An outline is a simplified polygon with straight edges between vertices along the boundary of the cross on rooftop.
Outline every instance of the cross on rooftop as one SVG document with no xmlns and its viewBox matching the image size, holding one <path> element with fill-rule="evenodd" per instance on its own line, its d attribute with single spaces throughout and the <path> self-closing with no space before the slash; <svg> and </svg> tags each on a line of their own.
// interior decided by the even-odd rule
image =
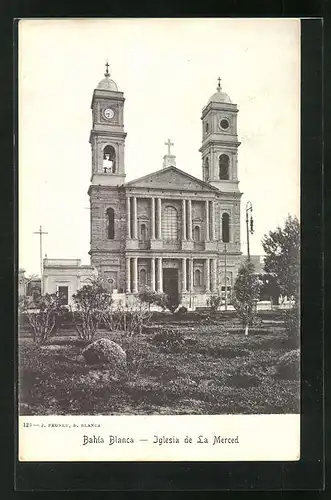
<svg viewBox="0 0 331 500">
<path fill-rule="evenodd" d="M 171 146 L 174 146 L 174 143 L 171 142 L 169 138 L 168 141 L 164 143 L 167 147 L 168 145 L 168 155 L 171 155 Z"/>
<path fill-rule="evenodd" d="M 221 79 L 222 78 L 218 77 L 218 85 L 217 90 L 221 90 Z"/>
<path fill-rule="evenodd" d="M 106 71 L 105 76 L 109 76 L 109 72 L 108 69 L 109 67 L 108 60 L 105 65 L 106 67 Z"/>
</svg>

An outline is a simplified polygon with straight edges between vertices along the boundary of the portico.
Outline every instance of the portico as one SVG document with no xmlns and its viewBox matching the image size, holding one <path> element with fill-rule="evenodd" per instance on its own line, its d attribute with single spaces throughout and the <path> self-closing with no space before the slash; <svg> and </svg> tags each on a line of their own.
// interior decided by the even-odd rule
<svg viewBox="0 0 331 500">
<path fill-rule="evenodd" d="M 140 287 L 148 286 L 153 291 L 164 292 L 163 280 L 164 269 L 171 268 L 178 269 L 178 291 L 182 294 L 193 292 L 200 292 L 204 291 L 206 293 L 215 292 L 217 287 L 217 257 L 204 257 L 200 255 L 196 257 L 168 256 L 151 256 L 142 255 L 140 256 L 126 257 L 126 293 L 138 294 Z M 145 271 L 149 278 L 148 282 L 142 282 L 138 274 L 138 270 L 139 260 L 144 261 L 146 268 L 142 266 L 141 270 Z M 196 275 L 201 277 L 194 280 L 195 271 L 197 271 Z M 203 272 L 202 268 L 203 263 Z"/>
<path fill-rule="evenodd" d="M 203 250 L 217 252 L 217 242 L 219 238 L 215 229 L 217 225 L 216 214 L 216 207 L 217 199 L 213 190 L 209 196 L 205 193 L 188 193 L 183 190 L 180 195 L 171 191 L 160 196 L 157 190 L 152 196 L 147 196 L 143 189 L 128 189 L 125 194 L 126 218 L 126 232 L 125 247 L 127 251 L 140 249 L 156 251 L 162 250 L 169 251 L 175 251 L 179 250 L 186 251 Z M 169 210 L 173 212 L 172 216 L 168 214 Z"/>
</svg>

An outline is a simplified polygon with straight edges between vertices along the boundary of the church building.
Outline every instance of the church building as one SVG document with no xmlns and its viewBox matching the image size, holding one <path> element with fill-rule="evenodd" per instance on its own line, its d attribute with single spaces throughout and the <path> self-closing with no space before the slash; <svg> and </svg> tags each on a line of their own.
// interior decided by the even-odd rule
<svg viewBox="0 0 331 500">
<path fill-rule="evenodd" d="M 241 261 L 240 228 L 240 206 L 241 194 L 239 190 L 238 167 L 237 106 L 222 89 L 219 78 L 216 91 L 208 100 L 201 113 L 201 180 L 185 172 L 185 165 L 176 166 L 176 159 L 171 150 L 172 143 L 168 139 L 168 153 L 163 157 L 163 167 L 148 175 L 126 182 L 125 147 L 126 135 L 124 119 L 125 96 L 110 77 L 107 63 L 105 75 L 94 90 L 91 104 L 92 114 L 92 125 L 90 140 L 92 155 L 92 173 L 89 187 L 91 236 L 90 247 L 91 265 L 106 277 L 116 294 L 133 296 L 146 287 L 167 293 L 176 302 L 191 308 L 207 305 L 210 296 L 225 290 L 225 276 L 227 280 L 227 289 L 230 293 Z"/>
</svg>

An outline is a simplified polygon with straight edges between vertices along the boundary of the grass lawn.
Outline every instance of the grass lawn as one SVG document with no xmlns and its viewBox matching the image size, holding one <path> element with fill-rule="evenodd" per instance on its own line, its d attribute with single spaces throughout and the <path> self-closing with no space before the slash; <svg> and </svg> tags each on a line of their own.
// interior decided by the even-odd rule
<svg viewBox="0 0 331 500">
<path fill-rule="evenodd" d="M 107 367 L 88 366 L 80 353 L 84 345 L 75 338 L 74 333 L 54 337 L 46 346 L 36 347 L 30 338 L 20 338 L 19 355 L 20 373 L 19 377 L 20 415 L 69 415 L 164 414 L 218 414 L 299 413 L 299 375 L 289 379 L 276 373 L 273 368 L 281 356 L 290 350 L 286 341 L 287 337 L 281 322 L 274 321 L 266 322 L 247 337 L 230 320 L 222 324 L 204 325 L 184 322 L 179 326 L 186 339 L 181 346 L 170 347 L 154 341 L 154 333 L 140 335 L 134 338 L 133 350 L 139 354 L 132 362 L 130 378 L 116 379 Z M 97 338 L 108 338 L 123 345 L 123 334 L 98 332 Z M 141 367 L 136 375 L 138 360 Z"/>
</svg>

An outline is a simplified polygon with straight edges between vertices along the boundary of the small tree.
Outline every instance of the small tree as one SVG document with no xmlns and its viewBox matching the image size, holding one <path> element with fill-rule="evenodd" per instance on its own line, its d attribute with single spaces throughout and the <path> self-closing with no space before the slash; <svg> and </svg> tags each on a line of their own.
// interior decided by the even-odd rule
<svg viewBox="0 0 331 500">
<path fill-rule="evenodd" d="M 159 292 L 153 291 L 149 288 L 145 288 L 140 291 L 139 296 L 139 300 L 148 304 L 150 309 L 150 305 L 153 304 L 163 309 L 164 310 L 168 309 L 172 312 L 177 308 L 171 301 L 168 295 L 163 292 Z"/>
<path fill-rule="evenodd" d="M 254 271 L 254 266 L 250 261 L 246 261 L 240 268 L 234 286 L 234 297 L 233 304 L 242 323 L 245 331 L 245 335 L 248 335 L 248 329 L 256 314 L 256 304 L 258 300 L 260 291 L 261 283 Z"/>
<path fill-rule="evenodd" d="M 45 343 L 55 331 L 56 321 L 57 317 L 62 313 L 63 303 L 63 298 L 56 294 L 46 294 L 42 296 L 35 297 L 34 301 L 27 297 L 21 298 L 19 306 L 21 314 L 22 313 L 27 317 L 33 333 L 33 341 L 36 342 Z"/>
<path fill-rule="evenodd" d="M 73 317 L 79 338 L 86 340 L 92 340 L 94 337 L 97 329 L 105 313 L 110 307 L 113 301 L 110 291 L 107 289 L 102 281 L 97 279 L 89 281 L 91 282 L 85 285 L 77 291 L 78 292 L 72 296 L 75 303 L 75 308 L 73 311 Z"/>
</svg>

